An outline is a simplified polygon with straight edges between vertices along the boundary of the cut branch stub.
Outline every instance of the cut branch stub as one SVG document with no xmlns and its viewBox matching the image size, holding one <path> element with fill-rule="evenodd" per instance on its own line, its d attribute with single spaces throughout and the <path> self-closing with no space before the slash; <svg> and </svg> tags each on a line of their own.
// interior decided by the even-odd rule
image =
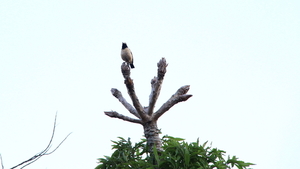
<svg viewBox="0 0 300 169">
<path fill-rule="evenodd" d="M 166 63 L 166 59 L 164 58 L 163 58 L 157 63 L 158 69 L 158 78 L 159 80 L 164 78 L 164 76 L 167 70 L 166 71 L 166 67 L 169 65 Z"/>
<path fill-rule="evenodd" d="M 148 114 L 151 116 L 153 113 L 153 109 L 154 111 L 155 104 L 157 100 L 161 90 L 161 88 L 166 71 L 167 72 L 166 68 L 168 65 L 165 58 L 162 58 L 157 64 L 158 68 L 157 75 L 159 77 L 154 77 L 151 81 L 151 86 L 152 88 L 151 93 L 149 97 L 149 105 Z"/>
<path fill-rule="evenodd" d="M 175 94 L 176 95 L 181 95 L 185 94 L 189 91 L 190 87 L 190 85 L 186 85 L 181 87 L 180 87 Z"/>
<path fill-rule="evenodd" d="M 121 66 L 121 71 L 123 75 L 124 78 L 126 79 L 130 77 L 130 69 L 128 65 L 124 62 L 123 63 Z"/>
<path fill-rule="evenodd" d="M 121 92 L 117 89 L 116 88 L 112 88 L 111 91 L 112 95 L 116 97 L 117 98 L 122 97 L 122 96 Z"/>
</svg>

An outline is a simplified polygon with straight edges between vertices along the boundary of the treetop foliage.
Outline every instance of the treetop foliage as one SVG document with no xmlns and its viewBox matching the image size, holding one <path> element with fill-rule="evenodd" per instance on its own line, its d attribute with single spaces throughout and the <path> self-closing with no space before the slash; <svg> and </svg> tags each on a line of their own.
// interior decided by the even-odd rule
<svg viewBox="0 0 300 169">
<path fill-rule="evenodd" d="M 196 142 L 188 143 L 183 140 L 185 139 L 168 136 L 164 136 L 162 139 L 162 147 L 164 151 L 158 151 L 154 146 L 153 152 L 150 154 L 149 149 L 146 143 L 146 139 L 141 139 L 141 141 L 133 145 L 129 137 L 128 140 L 118 136 L 119 141 L 111 141 L 114 143 L 111 148 L 116 149 L 111 156 L 105 156 L 105 158 L 98 158 L 100 164 L 94 169 L 232 169 L 236 168 L 241 169 L 246 169 L 250 166 L 255 164 L 239 160 L 236 156 L 230 157 L 231 156 L 225 157 L 225 151 L 216 148 L 212 148 L 211 145 L 207 145 L 207 141 L 201 145 L 198 138 Z"/>
</svg>

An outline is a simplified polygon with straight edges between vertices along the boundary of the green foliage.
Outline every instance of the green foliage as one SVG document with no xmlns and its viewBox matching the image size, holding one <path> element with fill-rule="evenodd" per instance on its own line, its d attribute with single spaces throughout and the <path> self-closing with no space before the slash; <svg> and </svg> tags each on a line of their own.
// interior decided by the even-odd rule
<svg viewBox="0 0 300 169">
<path fill-rule="evenodd" d="M 129 137 L 127 141 L 121 137 L 117 137 L 121 140 L 117 141 L 111 141 L 114 143 L 112 146 L 115 151 L 111 156 L 105 156 L 105 158 L 98 158 L 100 164 L 95 169 L 233 169 L 231 168 L 245 169 L 250 166 L 255 164 L 245 162 L 240 160 L 235 156 L 231 157 L 229 155 L 226 161 L 224 158 L 226 152 L 210 146 L 207 146 L 207 142 L 201 145 L 199 143 L 199 139 L 195 142 L 190 143 L 185 142 L 183 138 L 177 138 L 169 136 L 164 136 L 162 139 L 163 146 L 161 147 L 165 150 L 162 152 L 158 152 L 156 148 L 153 149 L 153 153 L 149 153 L 148 148 L 146 145 L 146 140 L 143 138 L 141 142 L 137 143 L 133 146 Z"/>
</svg>

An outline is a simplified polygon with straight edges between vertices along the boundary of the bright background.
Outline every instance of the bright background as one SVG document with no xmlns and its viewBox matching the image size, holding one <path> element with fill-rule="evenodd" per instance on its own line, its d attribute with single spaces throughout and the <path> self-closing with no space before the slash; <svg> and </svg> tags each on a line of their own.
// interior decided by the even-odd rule
<svg viewBox="0 0 300 169">
<path fill-rule="evenodd" d="M 131 72 L 139 99 L 143 105 L 147 107 L 150 90 L 150 81 L 156 74 L 156 64 L 164 56 L 169 64 L 156 110 L 180 87 L 187 84 L 192 86 L 188 93 L 194 96 L 187 101 L 177 104 L 160 118 L 158 126 L 164 134 L 185 138 L 189 143 L 199 138 L 202 143 L 208 140 L 213 146 L 226 151 L 228 155 L 235 155 L 244 161 L 256 163 L 255 169 L 298 169 L 300 143 L 300 1 L 266 0 L 236 1 L 147 1 L 25 1 L 17 0 L 0 2 L 0 148 L 5 168 L 10 168 L 40 152 L 46 147 L 51 135 L 55 113 L 58 112 L 57 127 L 52 149 L 70 132 L 74 132 L 53 155 L 43 157 L 38 161 L 27 167 L 33 169 L 74 169 L 93 168 L 97 166 L 96 159 L 112 153 L 110 140 L 117 140 L 117 136 L 130 137 L 135 142 L 143 138 L 142 126 L 105 116 L 103 112 L 112 110 L 133 117 L 110 92 L 111 87 L 119 89 L 130 103 L 120 70 L 122 62 L 120 55 L 121 43 L 126 41 L 133 54 L 136 68 Z"/>
</svg>

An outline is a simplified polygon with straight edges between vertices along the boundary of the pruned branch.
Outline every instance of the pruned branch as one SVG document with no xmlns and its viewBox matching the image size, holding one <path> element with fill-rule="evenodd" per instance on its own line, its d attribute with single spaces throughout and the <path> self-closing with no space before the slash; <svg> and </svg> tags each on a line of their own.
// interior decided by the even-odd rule
<svg viewBox="0 0 300 169">
<path fill-rule="evenodd" d="M 126 121 L 130 122 L 135 123 L 141 124 L 143 122 L 139 119 L 136 119 L 126 116 L 123 115 L 118 113 L 115 111 L 108 111 L 104 112 L 105 114 L 106 115 L 113 118 L 118 118 L 123 120 Z"/>
<path fill-rule="evenodd" d="M 122 95 L 122 94 L 118 89 L 112 88 L 111 91 L 112 95 L 116 97 L 124 106 L 130 113 L 134 115 L 140 119 L 141 118 L 140 115 L 139 115 L 134 107 L 126 101 L 126 100 Z"/>
<path fill-rule="evenodd" d="M 17 165 L 11 168 L 12 169 L 14 169 L 18 167 L 22 167 L 20 168 L 22 169 L 36 161 L 40 158 L 45 155 L 47 155 L 51 154 L 57 150 L 60 146 L 68 137 L 71 133 L 68 134 L 60 143 L 54 150 L 49 153 L 48 152 L 50 149 L 52 145 L 52 143 L 54 136 L 56 127 L 56 123 L 57 115 L 56 113 L 55 117 L 53 129 L 51 137 L 49 142 L 47 146 L 44 150 L 25 161 L 24 161 Z"/>
<path fill-rule="evenodd" d="M 168 101 L 161 106 L 159 110 L 156 111 L 153 116 L 153 120 L 156 120 L 167 111 L 176 104 L 180 102 L 188 100 L 188 99 L 193 96 L 185 93 L 189 92 L 188 91 L 190 86 L 189 85 L 183 86 L 177 90 L 177 92 L 173 95 L 171 97 Z"/>
<path fill-rule="evenodd" d="M 165 74 L 167 70 L 166 71 L 166 67 L 169 65 L 166 63 L 166 59 L 164 58 L 163 58 L 157 63 L 158 69 L 158 75 L 157 75 L 159 80 L 163 80 Z"/>
<path fill-rule="evenodd" d="M 128 93 L 133 103 L 133 104 L 142 120 L 145 121 L 149 120 L 150 119 L 148 115 L 145 112 L 145 111 L 139 101 L 138 97 L 137 97 L 134 89 L 134 85 L 133 81 L 130 77 L 130 69 L 124 62 L 121 67 L 122 72 L 123 76 L 125 79 L 124 84 L 125 82 L 126 88 L 127 86 Z"/>
<path fill-rule="evenodd" d="M 169 65 L 166 62 L 165 58 L 162 58 L 157 64 L 158 68 L 157 75 L 157 77 L 155 77 L 151 80 L 151 84 L 152 88 L 151 93 L 149 97 L 149 102 L 148 115 L 152 115 L 154 108 L 156 102 L 160 93 L 162 82 L 163 82 L 164 76 L 167 70 L 166 71 L 166 67 Z"/>
<path fill-rule="evenodd" d="M 130 78 L 130 72 L 131 74 L 129 66 L 124 62 L 123 63 L 121 66 L 121 71 L 123 75 L 124 79 Z"/>
<path fill-rule="evenodd" d="M 176 91 L 175 95 L 181 95 L 185 94 L 189 91 L 190 87 L 190 85 L 186 85 L 181 87 Z"/>
</svg>

